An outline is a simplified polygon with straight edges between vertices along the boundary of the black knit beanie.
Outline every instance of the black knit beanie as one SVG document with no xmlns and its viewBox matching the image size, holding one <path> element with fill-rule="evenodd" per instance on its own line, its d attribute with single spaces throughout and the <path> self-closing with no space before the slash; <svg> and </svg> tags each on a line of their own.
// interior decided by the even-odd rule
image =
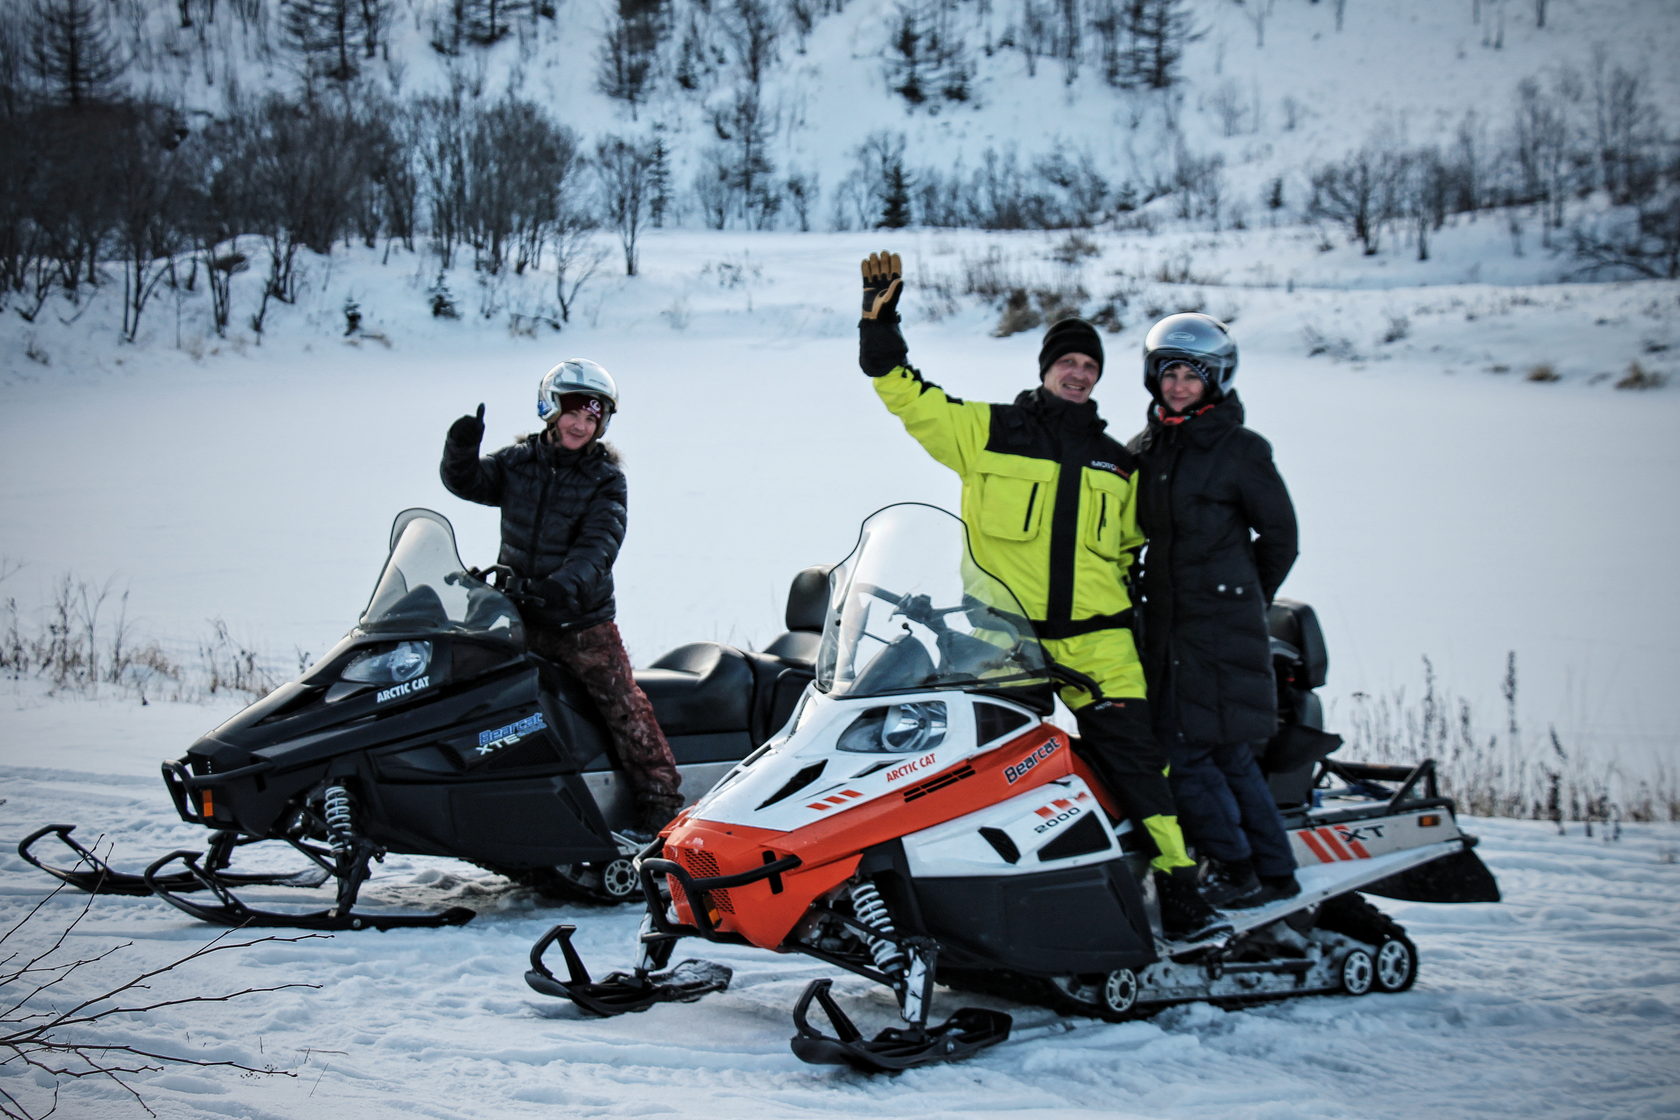
<svg viewBox="0 0 1680 1120">
<path fill-rule="evenodd" d="M 1103 347 L 1097 330 L 1088 322 L 1076 316 L 1057 321 L 1046 331 L 1039 356 L 1039 363 L 1041 379 L 1055 361 L 1064 355 L 1071 353 L 1084 354 L 1096 361 L 1100 377 L 1104 361 Z"/>
</svg>

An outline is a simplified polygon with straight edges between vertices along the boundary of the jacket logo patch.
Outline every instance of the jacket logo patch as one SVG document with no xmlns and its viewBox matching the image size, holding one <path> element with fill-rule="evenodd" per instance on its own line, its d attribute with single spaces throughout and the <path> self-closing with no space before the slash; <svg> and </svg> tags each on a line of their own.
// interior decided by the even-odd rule
<svg viewBox="0 0 1680 1120">
<path fill-rule="evenodd" d="M 1116 464 L 1106 461 L 1098 460 L 1094 460 L 1089 463 L 1090 469 L 1102 470 L 1116 475 L 1123 478 L 1129 477 L 1129 473 Z"/>
</svg>

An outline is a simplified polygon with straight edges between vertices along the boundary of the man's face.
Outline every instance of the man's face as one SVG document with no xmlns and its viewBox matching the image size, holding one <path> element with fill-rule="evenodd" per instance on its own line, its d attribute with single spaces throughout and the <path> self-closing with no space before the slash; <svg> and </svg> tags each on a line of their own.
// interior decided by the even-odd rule
<svg viewBox="0 0 1680 1120">
<path fill-rule="evenodd" d="M 1043 381 L 1044 387 L 1053 395 L 1071 403 L 1081 404 L 1088 400 L 1100 375 L 1100 367 L 1095 359 L 1081 353 L 1068 353 L 1058 358 L 1046 371 Z"/>
</svg>

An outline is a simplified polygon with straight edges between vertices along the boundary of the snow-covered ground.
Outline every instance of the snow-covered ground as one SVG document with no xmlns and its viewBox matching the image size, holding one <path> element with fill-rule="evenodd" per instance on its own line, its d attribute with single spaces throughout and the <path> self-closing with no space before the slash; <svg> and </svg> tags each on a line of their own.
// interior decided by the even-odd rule
<svg viewBox="0 0 1680 1120">
<path fill-rule="evenodd" d="M 155 1012 L 100 1028 L 100 1041 L 279 1071 L 266 1077 L 219 1068 L 179 1067 L 130 1079 L 151 1108 L 171 1120 L 273 1120 L 348 1114 L 371 1119 L 480 1117 L 831 1117 L 1106 1116 L 1155 1120 L 1401 1120 L 1408 1117 L 1649 1120 L 1680 1115 L 1680 936 L 1680 827 L 1632 825 L 1614 842 L 1538 822 L 1474 820 L 1484 858 L 1506 892 L 1502 903 L 1454 906 L 1384 903 L 1418 943 L 1422 968 L 1416 988 L 1399 996 L 1313 997 L 1230 1012 L 1189 1004 L 1131 1024 L 1059 1019 L 1040 1009 L 942 992 L 938 1015 L 972 1003 L 1006 1008 L 1017 1020 L 1013 1039 L 961 1064 L 877 1077 L 800 1063 L 788 1049 L 791 1003 L 810 979 L 833 972 L 809 960 L 699 943 L 678 951 L 731 964 L 733 987 L 699 1001 L 601 1021 L 527 990 L 521 976 L 530 944 L 555 921 L 576 922 L 583 954 L 599 970 L 629 964 L 636 912 L 552 904 L 465 865 L 392 856 L 376 873 L 369 901 L 401 907 L 474 906 L 481 915 L 464 928 L 344 934 L 225 951 L 153 981 L 145 1002 L 289 985 L 308 985 Z M 8 838 L 39 822 L 69 818 L 107 831 L 119 862 L 203 841 L 165 809 L 160 789 L 129 743 L 18 764 L 9 749 L 0 828 Z M 205 944 L 214 932 L 154 899 L 96 898 L 62 951 L 74 958 L 120 949 L 75 973 L 57 1000 L 166 964 Z M 168 705 L 116 711 L 91 704 L 57 727 L 68 735 L 181 736 L 194 726 Z M 63 1089 L 57 1115 L 77 1120 L 142 1114 L 115 1085 L 86 1080 Z M 49 879 L 1 855 L 0 907 L 7 929 L 45 894 Z M 41 951 L 89 898 L 66 890 L 5 944 L 6 951 Z M 865 982 L 842 977 L 836 990 L 869 1032 L 889 1022 L 892 1007 Z M 37 1106 L 47 1101 L 47 1078 L 1 1068 L 0 1089 Z"/>
</svg>

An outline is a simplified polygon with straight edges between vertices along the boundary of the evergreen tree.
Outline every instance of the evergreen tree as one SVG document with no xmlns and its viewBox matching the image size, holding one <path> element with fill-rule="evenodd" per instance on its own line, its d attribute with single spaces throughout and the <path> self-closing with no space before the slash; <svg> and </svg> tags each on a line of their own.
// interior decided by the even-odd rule
<svg viewBox="0 0 1680 1120">
<path fill-rule="evenodd" d="M 28 66 L 51 102 L 75 109 L 116 101 L 127 60 L 113 41 L 103 8 L 94 0 L 37 0 L 32 13 Z"/>
<path fill-rule="evenodd" d="M 664 31 L 665 17 L 663 0 L 619 0 L 616 20 L 609 26 L 599 52 L 598 88 L 604 95 L 630 103 L 634 120 L 637 105 L 646 98 L 654 76 L 658 47 Z"/>
<path fill-rule="evenodd" d="M 1187 44 L 1201 37 L 1202 33 L 1194 29 L 1187 0 L 1127 0 L 1123 16 L 1129 44 L 1121 70 L 1121 85 L 1168 89 L 1178 80 L 1177 70 Z"/>
</svg>

